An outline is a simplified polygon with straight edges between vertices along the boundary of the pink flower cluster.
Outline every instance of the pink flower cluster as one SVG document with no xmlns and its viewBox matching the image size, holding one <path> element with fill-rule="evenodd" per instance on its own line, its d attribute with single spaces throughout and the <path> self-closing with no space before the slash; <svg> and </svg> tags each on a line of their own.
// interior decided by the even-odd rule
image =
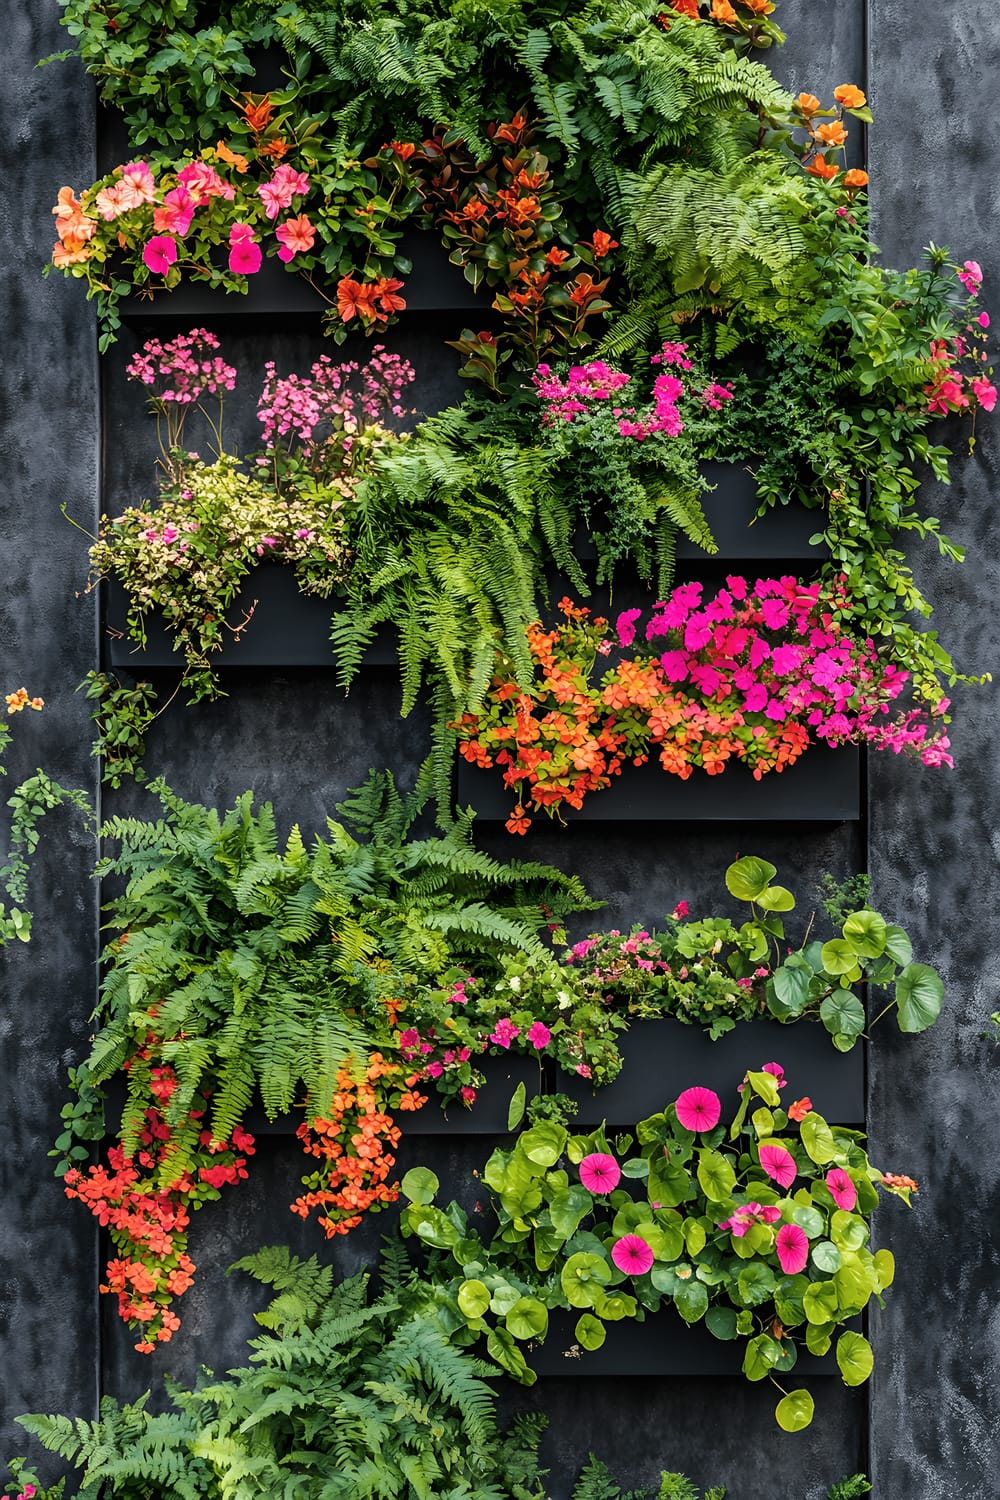
<svg viewBox="0 0 1000 1500">
<path fill-rule="evenodd" d="M 308 378 L 293 374 L 279 379 L 274 363 L 269 361 L 257 412 L 265 443 L 272 448 L 283 446 L 290 452 L 297 444 L 304 458 L 310 457 L 317 446 L 327 443 L 335 434 L 348 453 L 362 425 L 383 426 L 390 415 L 399 418 L 406 414 L 401 404 L 402 392 L 416 377 L 411 363 L 377 344 L 364 368 L 351 361 L 337 365 L 325 354 L 313 365 Z M 360 392 L 352 388 L 352 376 L 360 376 Z"/>
<path fill-rule="evenodd" d="M 648 642 L 666 637 L 668 644 L 658 659 L 665 678 L 711 702 L 726 703 L 739 714 L 761 714 L 772 723 L 800 720 L 828 744 L 865 741 L 879 748 L 915 753 L 926 765 L 952 765 L 947 735 L 915 710 L 891 725 L 885 722 L 890 703 L 900 695 L 909 676 L 899 668 L 880 662 L 874 642 L 849 635 L 850 603 L 841 586 L 803 583 L 789 576 L 752 582 L 732 574 L 714 597 L 703 603 L 701 582 L 685 583 L 656 605 L 644 631 Z M 617 616 L 617 635 L 622 647 L 632 646 L 642 610 L 630 609 Z M 943 699 L 937 710 L 943 714 L 949 703 Z"/>
<path fill-rule="evenodd" d="M 234 390 L 237 371 L 219 356 L 211 353 L 220 347 L 219 340 L 204 328 L 196 328 L 164 344 L 155 339 L 148 340 L 127 366 L 126 376 L 154 389 L 152 394 L 156 400 L 185 406 L 195 402 L 205 393 L 217 395 Z"/>
<path fill-rule="evenodd" d="M 781 1210 L 775 1206 L 765 1206 L 753 1200 L 736 1209 L 728 1219 L 719 1224 L 719 1229 L 730 1232 L 735 1238 L 743 1238 L 754 1223 L 773 1224 L 781 1219 Z"/>
<path fill-rule="evenodd" d="M 571 424 L 577 416 L 591 414 L 629 385 L 631 377 L 600 360 L 570 368 L 564 380 L 553 374 L 550 364 L 540 364 L 532 379 L 536 394 L 543 405 L 542 426 L 548 426 L 560 420 Z M 651 406 L 645 410 L 617 405 L 611 408 L 620 435 L 641 442 L 654 433 L 663 431 L 668 437 L 677 436 L 684 428 L 678 404 L 685 394 L 684 380 L 676 375 L 662 373 L 654 380 Z M 651 364 L 669 364 L 685 371 L 694 368 L 684 343 L 664 343 L 660 353 L 651 358 Z M 715 410 L 734 397 L 731 387 L 712 382 L 699 394 L 702 404 Z"/>
<path fill-rule="evenodd" d="M 436 1081 L 448 1068 L 457 1067 L 469 1060 L 472 1054 L 467 1046 L 453 1047 L 440 1045 L 431 1028 L 422 1036 L 416 1028 L 411 1027 L 399 1032 L 398 1041 L 401 1057 L 409 1063 L 425 1060 L 419 1077 Z M 461 1096 L 469 1098 L 464 1088 Z M 474 1100 L 475 1094 L 474 1089 L 470 1094 Z M 432 1056 L 437 1051 L 440 1056 Z"/>
<path fill-rule="evenodd" d="M 488 1039 L 490 1043 L 508 1049 L 513 1041 L 520 1033 L 520 1028 L 509 1018 L 500 1018 L 495 1024 L 494 1029 Z M 534 1020 L 526 1032 L 526 1038 L 536 1050 L 540 1051 L 547 1047 L 551 1039 L 551 1031 L 541 1020 Z"/>
<path fill-rule="evenodd" d="M 927 411 L 937 415 L 979 407 L 988 412 L 994 411 L 999 393 L 991 380 L 992 368 L 982 369 L 988 365 L 988 355 L 982 347 L 990 324 L 989 314 L 984 311 L 975 314 L 973 304 L 983 283 L 983 272 L 978 262 L 966 261 L 956 274 L 970 298 L 969 320 L 963 333 L 950 339 L 933 339 L 930 348 L 930 357 L 933 368 L 932 378 L 924 388 L 928 398 Z M 963 361 L 972 368 L 966 371 L 960 368 Z"/>
</svg>

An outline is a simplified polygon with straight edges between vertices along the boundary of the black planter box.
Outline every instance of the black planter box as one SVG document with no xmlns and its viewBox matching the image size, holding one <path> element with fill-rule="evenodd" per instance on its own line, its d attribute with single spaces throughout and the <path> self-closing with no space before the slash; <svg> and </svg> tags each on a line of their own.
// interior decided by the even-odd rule
<svg viewBox="0 0 1000 1500">
<path fill-rule="evenodd" d="M 710 559 L 763 560 L 808 560 L 821 563 L 829 554 L 824 542 L 811 546 L 809 539 L 823 530 L 827 519 L 825 507 L 809 509 L 797 503 L 771 506 L 759 517 L 755 480 L 751 470 L 737 465 L 708 462 L 701 466 L 704 477 L 717 488 L 701 497 L 703 510 L 719 549 Z M 685 536 L 678 536 L 677 555 L 680 559 L 705 559 L 707 555 Z"/>
<path fill-rule="evenodd" d="M 431 1084 L 421 1085 L 421 1091 L 429 1093 L 428 1103 L 418 1112 L 395 1117 L 407 1136 L 433 1136 L 446 1135 L 461 1136 L 506 1134 L 508 1130 L 508 1115 L 511 1099 L 518 1085 L 523 1082 L 528 1100 L 543 1092 L 543 1074 L 538 1062 L 527 1056 L 512 1055 L 505 1057 L 489 1057 L 478 1060 L 477 1064 L 485 1076 L 486 1082 L 470 1110 L 457 1102 L 451 1105 L 446 1113 L 440 1108 Z"/>
<path fill-rule="evenodd" d="M 837 822 L 858 820 L 860 816 L 860 752 L 856 746 L 833 748 L 820 744 L 811 746 L 797 762 L 780 772 L 770 772 L 757 782 L 744 764 L 731 762 L 721 774 L 711 776 L 697 768 L 687 781 L 664 771 L 655 757 L 641 767 L 627 765 L 606 790 L 590 793 L 580 811 L 561 809 L 565 822 L 610 821 L 720 821 Z M 504 786 L 502 768 L 482 769 L 459 757 L 457 780 L 457 806 L 472 806 L 481 822 L 506 822 L 516 802 L 515 791 Z M 532 819 L 543 820 L 549 815 L 542 809 Z"/>
<path fill-rule="evenodd" d="M 336 283 L 329 284 L 324 297 L 300 275 L 276 259 L 265 257 L 260 270 L 248 278 L 247 293 L 227 292 L 186 278 L 173 292 L 159 287 L 149 295 L 133 294 L 121 300 L 118 311 L 126 322 L 138 322 L 165 317 L 183 319 L 227 316 L 308 314 L 318 315 L 336 306 Z M 413 229 L 403 233 L 400 249 L 413 263 L 400 294 L 406 299 L 406 312 L 469 311 L 482 312 L 490 307 L 493 294 L 477 295 L 459 267 L 450 263 L 445 248 L 433 233 Z M 321 281 L 322 273 L 316 272 L 314 278 Z"/>
<path fill-rule="evenodd" d="M 631 1318 L 607 1324 L 606 1342 L 597 1350 L 585 1350 L 576 1343 L 574 1329 L 583 1309 L 568 1311 L 559 1308 L 551 1312 L 546 1339 L 525 1354 L 529 1365 L 540 1377 L 705 1376 L 740 1376 L 746 1343 L 742 1338 L 726 1341 L 715 1339 L 702 1324 L 687 1325 L 671 1306 L 648 1315 L 643 1323 Z M 838 1373 L 833 1344 L 828 1355 L 818 1357 L 802 1353 L 789 1377 L 796 1384 L 799 1378 Z"/>
<path fill-rule="evenodd" d="M 596 1092 L 577 1076 L 558 1073 L 554 1087 L 575 1099 L 580 1107 L 572 1127 L 592 1128 L 604 1121 L 613 1126 L 631 1126 L 666 1107 L 685 1089 L 696 1085 L 713 1089 L 723 1101 L 723 1120 L 732 1120 L 740 1103 L 737 1088 L 748 1068 L 759 1072 L 766 1062 L 780 1062 L 788 1081 L 781 1094 L 784 1102 L 808 1096 L 817 1111 L 834 1124 L 861 1125 L 865 1117 L 865 1065 L 863 1044 L 857 1043 L 850 1053 L 839 1053 L 823 1025 L 806 1021 L 784 1024 L 771 1020 L 742 1022 L 715 1042 L 698 1025 L 687 1025 L 673 1018 L 634 1020 L 617 1042 L 625 1064 L 616 1081 Z"/>
<path fill-rule="evenodd" d="M 227 635 L 223 648 L 212 656 L 213 666 L 237 668 L 263 666 L 335 666 L 336 661 L 329 637 L 331 620 L 338 601 L 300 592 L 292 567 L 276 563 L 263 563 L 249 575 L 226 617 L 235 626 L 252 610 L 252 618 L 238 640 Z M 109 665 L 134 671 L 145 668 L 184 666 L 158 613 L 152 612 L 146 616 L 147 647 L 141 651 L 126 633 L 128 595 L 116 578 L 107 579 L 105 623 Z M 366 665 L 396 665 L 398 661 L 394 631 L 384 626 L 363 656 Z"/>
</svg>

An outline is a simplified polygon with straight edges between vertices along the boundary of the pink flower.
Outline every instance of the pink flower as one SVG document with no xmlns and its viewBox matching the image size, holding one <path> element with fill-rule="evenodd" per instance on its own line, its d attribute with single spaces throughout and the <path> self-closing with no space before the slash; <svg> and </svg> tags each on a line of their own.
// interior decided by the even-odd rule
<svg viewBox="0 0 1000 1500">
<path fill-rule="evenodd" d="M 796 1179 L 796 1169 L 794 1157 L 782 1146 L 772 1144 L 762 1146 L 759 1151 L 760 1164 L 765 1173 L 783 1188 L 788 1189 Z"/>
<path fill-rule="evenodd" d="M 154 230 L 165 231 L 181 237 L 185 236 L 190 228 L 196 204 L 183 185 L 177 187 L 165 195 L 162 206 L 155 207 L 153 215 Z"/>
<path fill-rule="evenodd" d="M 775 1077 L 779 1089 L 785 1087 L 787 1080 L 785 1079 L 783 1067 L 778 1063 L 773 1061 L 764 1064 L 761 1071 L 770 1074 Z"/>
<path fill-rule="evenodd" d="M 606 1194 L 614 1190 L 620 1180 L 621 1174 L 618 1163 L 613 1156 L 602 1153 L 592 1153 L 581 1160 L 579 1167 L 581 1183 L 592 1194 Z"/>
<path fill-rule="evenodd" d="M 528 1040 L 536 1050 L 542 1050 L 548 1045 L 551 1039 L 551 1032 L 545 1024 L 536 1020 L 529 1028 L 526 1034 Z"/>
<path fill-rule="evenodd" d="M 984 329 L 990 326 L 990 315 L 984 311 L 977 316 L 976 322 Z"/>
<path fill-rule="evenodd" d="M 230 232 L 230 250 L 228 263 L 230 271 L 239 274 L 253 274 L 260 270 L 262 262 L 262 253 L 258 244 L 254 241 L 252 226 L 234 223 Z"/>
<path fill-rule="evenodd" d="M 994 385 L 987 379 L 983 377 L 976 377 L 971 380 L 971 386 L 976 396 L 978 403 L 985 411 L 990 412 L 994 410 L 997 400 L 997 391 Z"/>
<path fill-rule="evenodd" d="M 783 1271 L 789 1275 L 795 1275 L 803 1270 L 808 1260 L 808 1239 L 803 1229 L 797 1224 L 785 1224 L 778 1230 L 776 1238 L 776 1251 Z"/>
<path fill-rule="evenodd" d="M 474 1102 L 476 1098 L 476 1090 L 469 1086 L 463 1086 L 460 1091 L 461 1096 L 466 1102 L 470 1104 Z"/>
<path fill-rule="evenodd" d="M 721 1112 L 721 1101 L 718 1095 L 706 1088 L 696 1086 L 683 1091 L 676 1101 L 675 1106 L 678 1120 L 684 1128 L 696 1132 L 711 1131 L 718 1122 Z"/>
<path fill-rule="evenodd" d="M 399 1044 L 401 1048 L 411 1049 L 418 1046 L 420 1040 L 418 1031 L 413 1027 L 401 1032 L 399 1036 Z"/>
<path fill-rule="evenodd" d="M 205 206 L 212 197 L 220 197 L 229 201 L 235 198 L 235 188 L 223 180 L 212 166 L 203 161 L 199 160 L 190 163 L 177 173 L 177 183 L 184 187 L 196 202 L 197 206 Z"/>
<path fill-rule="evenodd" d="M 171 237 L 166 235 L 155 235 L 143 247 L 142 258 L 144 263 L 153 274 L 166 274 L 170 267 L 176 262 L 178 254 L 177 242 Z"/>
<path fill-rule="evenodd" d="M 963 263 L 963 268 L 956 273 L 958 277 L 970 295 L 975 296 L 978 292 L 983 280 L 982 268 L 978 262 L 968 260 Z"/>
<path fill-rule="evenodd" d="M 308 252 L 312 248 L 315 238 L 315 229 L 306 215 L 301 215 L 296 218 L 288 220 L 276 228 L 276 236 L 283 246 L 278 252 L 278 258 L 287 264 L 298 253 Z"/>
<path fill-rule="evenodd" d="M 654 1251 L 639 1235 L 625 1235 L 612 1246 L 611 1257 L 617 1268 L 629 1275 L 637 1276 L 647 1273 L 654 1262 Z"/>
<path fill-rule="evenodd" d="M 856 1187 L 849 1175 L 841 1168 L 833 1168 L 828 1171 L 825 1180 L 826 1184 L 838 1207 L 842 1210 L 849 1212 L 853 1210 L 857 1201 L 857 1192 Z"/>
<path fill-rule="evenodd" d="M 689 910 L 689 906 L 687 902 L 683 900 L 677 903 L 671 914 L 674 919 L 681 919 L 688 916 Z"/>
<path fill-rule="evenodd" d="M 490 1036 L 489 1041 L 508 1050 L 515 1037 L 519 1035 L 520 1029 L 508 1017 L 498 1020 L 493 1031 Z"/>
</svg>

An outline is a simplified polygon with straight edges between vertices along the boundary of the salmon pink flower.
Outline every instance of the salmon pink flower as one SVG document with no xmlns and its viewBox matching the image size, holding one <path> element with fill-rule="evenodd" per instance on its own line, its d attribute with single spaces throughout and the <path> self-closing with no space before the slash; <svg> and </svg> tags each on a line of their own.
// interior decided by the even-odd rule
<svg viewBox="0 0 1000 1500">
<path fill-rule="evenodd" d="M 717 1125 L 721 1114 L 721 1099 L 712 1090 L 696 1086 L 686 1090 L 676 1099 L 675 1106 L 678 1120 L 684 1128 L 696 1132 L 710 1131 Z"/>
<path fill-rule="evenodd" d="M 612 1260 L 618 1269 L 629 1275 L 635 1276 L 646 1274 L 654 1263 L 654 1252 L 647 1242 L 637 1235 L 626 1235 L 617 1241 L 611 1251 Z"/>
<path fill-rule="evenodd" d="M 804 1269 L 808 1260 L 808 1239 L 803 1229 L 797 1225 L 792 1223 L 783 1225 L 777 1232 L 775 1247 L 782 1270 L 788 1275 L 796 1275 Z"/>
<path fill-rule="evenodd" d="M 162 205 L 154 209 L 153 219 L 154 229 L 184 237 L 189 231 L 196 205 L 194 200 L 184 186 L 178 186 L 166 194 Z"/>
<path fill-rule="evenodd" d="M 826 1184 L 838 1207 L 842 1210 L 849 1212 L 853 1210 L 857 1201 L 857 1191 L 854 1183 L 846 1171 L 840 1168 L 833 1168 L 828 1171 L 825 1180 Z"/>
<path fill-rule="evenodd" d="M 621 1175 L 620 1167 L 613 1156 L 603 1153 L 592 1153 L 581 1160 L 579 1167 L 581 1183 L 592 1195 L 611 1193 L 619 1183 Z"/>
<path fill-rule="evenodd" d="M 298 253 L 308 252 L 313 246 L 315 239 L 315 229 L 306 215 L 301 215 L 296 218 L 288 220 L 276 228 L 276 236 L 282 243 L 282 248 L 278 252 L 278 258 L 287 263 Z"/>
<path fill-rule="evenodd" d="M 784 1189 L 788 1188 L 794 1183 L 797 1173 L 794 1159 L 786 1148 L 776 1144 L 768 1144 L 760 1147 L 759 1152 L 760 1165 L 767 1175 Z"/>
</svg>

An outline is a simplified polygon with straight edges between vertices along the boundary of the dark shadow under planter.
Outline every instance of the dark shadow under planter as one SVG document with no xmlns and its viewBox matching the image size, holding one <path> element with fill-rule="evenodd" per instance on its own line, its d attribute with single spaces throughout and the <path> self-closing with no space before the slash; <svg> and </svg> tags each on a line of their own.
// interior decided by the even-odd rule
<svg viewBox="0 0 1000 1500">
<path fill-rule="evenodd" d="M 723 1120 L 732 1119 L 738 1106 L 737 1087 L 747 1069 L 760 1070 L 766 1062 L 780 1062 L 788 1081 L 781 1094 L 784 1103 L 807 1096 L 816 1110 L 832 1123 L 855 1126 L 865 1120 L 865 1061 L 863 1044 L 857 1043 L 850 1053 L 837 1052 L 824 1026 L 807 1021 L 785 1024 L 769 1019 L 741 1023 L 714 1042 L 699 1025 L 688 1025 L 670 1017 L 633 1021 L 617 1041 L 624 1065 L 616 1081 L 596 1092 L 580 1077 L 557 1073 L 555 1088 L 570 1095 L 579 1106 L 572 1128 L 593 1128 L 605 1121 L 611 1126 L 631 1126 L 671 1104 L 682 1090 L 697 1085 L 715 1090 L 723 1101 Z"/>
<path fill-rule="evenodd" d="M 580 811 L 563 810 L 565 822 L 614 821 L 841 822 L 860 818 L 860 752 L 856 746 L 833 748 L 820 744 L 811 746 L 800 759 L 780 773 L 770 772 L 757 782 L 746 765 L 730 763 L 721 774 L 711 776 L 697 768 L 687 781 L 663 770 L 655 758 L 640 767 L 626 766 L 606 790 L 589 794 Z M 472 806 L 481 822 L 504 822 L 510 815 L 516 800 L 513 790 L 503 786 L 502 768 L 482 769 L 459 757 L 456 799 L 458 807 Z M 548 815 L 540 810 L 531 817 L 542 820 Z"/>
<path fill-rule="evenodd" d="M 336 661 L 330 641 L 331 619 L 338 607 L 338 601 L 300 592 L 293 568 L 277 563 L 262 563 L 250 573 L 228 613 L 229 622 L 236 627 L 249 615 L 249 622 L 238 638 L 227 638 L 221 650 L 212 656 L 212 666 L 238 668 L 264 666 L 336 666 Z M 160 667 L 183 667 L 183 660 L 157 611 L 146 615 L 146 649 L 138 649 L 125 630 L 129 603 L 127 592 L 115 578 L 106 579 L 105 629 L 107 636 L 107 657 L 110 665 L 132 671 Z M 363 656 L 365 665 L 397 665 L 398 657 L 393 629 L 383 626 Z"/>
<path fill-rule="evenodd" d="M 542 1070 L 536 1061 L 527 1056 L 513 1055 L 505 1057 L 489 1057 L 478 1060 L 477 1064 L 487 1080 L 470 1110 L 457 1102 L 450 1105 L 446 1113 L 440 1108 L 430 1085 L 426 1089 L 430 1094 L 427 1104 L 415 1114 L 396 1117 L 407 1136 L 453 1135 L 460 1136 L 507 1134 L 508 1128 L 508 1115 L 511 1099 L 519 1084 L 524 1083 L 527 1101 L 544 1092 Z"/>
<path fill-rule="evenodd" d="M 176 318 L 235 316 L 319 315 L 336 307 L 336 281 L 323 286 L 323 295 L 301 276 L 277 259 L 265 258 L 259 271 L 247 278 L 247 293 L 229 292 L 186 278 L 173 292 L 157 287 L 150 295 L 132 294 L 119 303 L 120 316 L 128 322 Z M 443 245 L 432 232 L 410 229 L 403 233 L 399 249 L 413 262 L 400 294 L 407 301 L 404 314 L 458 310 L 481 313 L 489 309 L 494 293 L 476 294 L 459 267 L 452 264 Z M 311 273 L 318 284 L 324 283 L 322 271 Z"/>
<path fill-rule="evenodd" d="M 606 1341 L 598 1350 L 586 1350 L 577 1344 L 574 1329 L 583 1309 L 570 1311 L 559 1309 L 551 1311 L 546 1339 L 525 1354 L 529 1365 L 540 1377 L 705 1376 L 739 1376 L 746 1346 L 744 1339 L 725 1341 L 714 1338 L 702 1324 L 687 1325 L 672 1307 L 665 1307 L 640 1322 L 632 1318 L 606 1324 Z M 830 1352 L 822 1358 L 802 1353 L 788 1377 L 796 1384 L 800 1377 L 838 1374 L 833 1344 Z M 783 1376 L 776 1376 L 785 1385 Z"/>
<path fill-rule="evenodd" d="M 830 555 L 826 543 L 811 544 L 809 539 L 824 529 L 827 517 L 824 507 L 808 509 L 796 501 L 770 507 L 757 518 L 759 506 L 754 475 L 750 469 L 739 465 L 707 462 L 701 466 L 704 477 L 717 488 L 702 497 L 702 506 L 719 550 L 712 559 L 779 560 L 804 560 L 820 562 Z M 678 537 L 677 555 L 680 560 L 704 559 L 707 555 L 686 537 Z"/>
</svg>

